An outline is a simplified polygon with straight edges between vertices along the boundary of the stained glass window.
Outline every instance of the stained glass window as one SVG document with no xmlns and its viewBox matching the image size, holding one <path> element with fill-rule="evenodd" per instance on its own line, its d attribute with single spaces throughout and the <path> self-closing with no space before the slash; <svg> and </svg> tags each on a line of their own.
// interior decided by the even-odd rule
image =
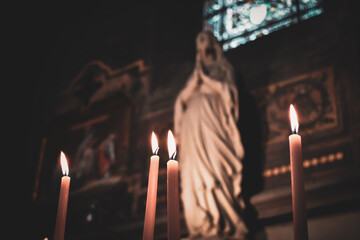
<svg viewBox="0 0 360 240">
<path fill-rule="evenodd" d="M 323 13 L 322 0 L 205 0 L 204 7 L 204 29 L 212 31 L 214 35 L 222 45 L 225 51 L 234 48 L 265 35 L 291 25 L 318 15 Z"/>
</svg>

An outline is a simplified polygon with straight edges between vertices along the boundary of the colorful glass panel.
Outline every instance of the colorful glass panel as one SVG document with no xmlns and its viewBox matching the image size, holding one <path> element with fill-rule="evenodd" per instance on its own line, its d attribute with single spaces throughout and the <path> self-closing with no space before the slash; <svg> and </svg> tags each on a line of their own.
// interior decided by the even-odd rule
<svg viewBox="0 0 360 240">
<path fill-rule="evenodd" d="M 240 0 L 206 0 L 204 10 L 204 29 L 212 31 L 217 39 L 222 43 L 224 51 L 230 49 L 254 40 L 260 37 L 283 28 L 318 15 L 324 12 L 321 6 L 322 0 Z"/>
</svg>

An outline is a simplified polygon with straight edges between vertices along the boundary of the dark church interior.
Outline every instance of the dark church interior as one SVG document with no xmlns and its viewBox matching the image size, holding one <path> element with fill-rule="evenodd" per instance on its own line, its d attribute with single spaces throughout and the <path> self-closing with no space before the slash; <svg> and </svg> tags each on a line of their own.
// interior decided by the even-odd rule
<svg viewBox="0 0 360 240">
<path fill-rule="evenodd" d="M 199 54 L 196 40 L 199 33 L 206 30 L 218 43 L 213 42 L 232 68 L 238 99 L 236 124 L 245 153 L 241 160 L 241 198 L 244 204 L 237 212 L 247 228 L 246 238 L 237 238 L 221 233 L 227 221 L 220 217 L 216 238 L 194 237 L 184 210 L 187 203 L 182 199 L 185 179 L 179 179 L 180 203 L 180 239 L 239 239 L 260 240 L 305 239 L 294 234 L 294 190 L 292 184 L 293 167 L 290 163 L 289 137 L 292 133 L 289 118 L 289 105 L 294 103 L 299 119 L 299 134 L 302 139 L 302 165 L 307 233 L 309 240 L 360 239 L 360 107 L 360 69 L 358 24 L 360 15 L 354 1 L 316 0 L 195 0 L 191 1 L 147 1 L 79 2 L 51 4 L 27 3 L 17 14 L 20 24 L 18 41 L 24 41 L 25 55 L 17 67 L 27 68 L 27 78 L 23 80 L 26 99 L 20 109 L 26 117 L 26 184 L 21 186 L 25 192 L 26 207 L 30 210 L 27 239 L 70 239 L 75 240 L 116 239 L 176 239 L 169 236 L 168 222 L 167 167 L 168 160 L 167 139 L 168 130 L 174 131 L 177 140 L 174 115 L 177 98 L 196 68 Z M 156 211 L 153 238 L 144 238 L 144 222 L 150 176 L 151 138 L 152 130 L 157 134 L 159 163 L 155 207 Z M 64 237 L 56 237 L 55 226 L 60 218 L 57 213 L 63 174 L 59 162 L 60 150 L 65 153 L 69 167 L 70 186 L 67 203 Z M 180 176 L 186 171 L 182 163 L 181 144 L 178 157 Z M 213 54 L 209 49 L 204 49 L 205 56 Z"/>
</svg>

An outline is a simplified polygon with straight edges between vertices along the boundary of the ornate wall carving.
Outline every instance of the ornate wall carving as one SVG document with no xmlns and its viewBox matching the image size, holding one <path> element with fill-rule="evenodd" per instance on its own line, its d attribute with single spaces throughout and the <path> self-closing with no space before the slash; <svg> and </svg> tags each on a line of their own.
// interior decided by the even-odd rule
<svg viewBox="0 0 360 240">
<path fill-rule="evenodd" d="M 258 102 L 258 105 L 264 117 L 263 119 L 264 133 L 266 144 L 275 144 L 281 142 L 287 141 L 290 129 L 289 118 L 288 113 L 290 104 L 294 104 L 298 113 L 300 124 L 300 132 L 302 136 L 314 134 L 339 127 L 339 120 L 334 81 L 334 72 L 332 67 L 327 67 L 289 79 L 272 84 L 252 92 Z"/>
</svg>

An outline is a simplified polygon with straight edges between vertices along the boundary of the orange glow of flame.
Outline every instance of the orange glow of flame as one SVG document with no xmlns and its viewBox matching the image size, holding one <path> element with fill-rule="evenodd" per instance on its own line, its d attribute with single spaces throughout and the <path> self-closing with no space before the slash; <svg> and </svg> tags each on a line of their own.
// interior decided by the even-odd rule
<svg viewBox="0 0 360 240">
<path fill-rule="evenodd" d="M 154 132 L 152 132 L 152 140 L 151 138 L 152 144 L 152 151 L 154 155 L 157 155 L 158 150 L 159 150 L 157 137 L 156 136 Z"/>
<path fill-rule="evenodd" d="M 176 153 L 176 143 L 173 135 L 170 129 L 168 132 L 168 148 L 169 158 L 171 159 L 175 159 Z"/>
<path fill-rule="evenodd" d="M 69 173 L 69 169 L 66 157 L 63 151 L 61 151 L 60 156 L 60 163 L 62 170 L 63 175 L 67 175 L 68 177 Z"/>
<path fill-rule="evenodd" d="M 292 133 L 296 133 L 297 135 L 299 128 L 299 126 L 297 114 L 293 105 L 291 103 L 290 108 L 290 112 L 289 110 L 290 117 L 291 127 Z"/>
</svg>

